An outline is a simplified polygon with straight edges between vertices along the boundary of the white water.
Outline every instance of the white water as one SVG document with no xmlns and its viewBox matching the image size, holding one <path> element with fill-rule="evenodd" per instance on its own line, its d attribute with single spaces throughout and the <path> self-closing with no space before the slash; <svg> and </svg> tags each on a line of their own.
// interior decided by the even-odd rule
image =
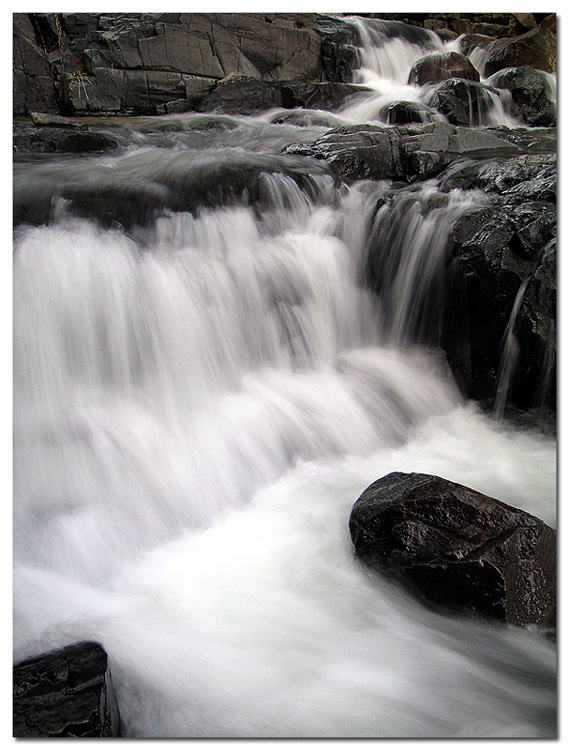
<svg viewBox="0 0 569 750">
<path fill-rule="evenodd" d="M 438 264 L 424 266 L 431 254 L 444 261 L 445 236 L 442 228 L 479 197 L 454 193 L 434 215 L 423 209 L 436 192 L 436 184 L 426 184 L 411 207 L 410 230 L 396 228 L 384 238 L 386 257 L 406 257 L 379 303 L 361 286 L 360 277 L 375 206 L 389 186 L 364 183 L 336 192 L 324 176 L 315 180 L 314 201 L 284 176 L 264 176 L 270 206 L 261 212 L 245 206 L 166 216 L 135 236 L 69 217 L 63 207 L 52 225 L 17 230 L 14 266 L 14 645 L 17 659 L 86 637 L 100 641 L 108 653 L 126 734 L 141 737 L 539 737 L 555 734 L 555 649 L 530 630 L 434 614 L 355 562 L 348 530 L 349 511 L 359 495 L 374 479 L 396 470 L 434 473 L 471 486 L 556 524 L 555 441 L 487 417 L 461 399 L 440 352 L 412 344 L 419 320 L 411 289 L 436 278 Z"/>
<path fill-rule="evenodd" d="M 414 29 L 415 38 L 405 39 L 388 34 L 389 22 L 374 23 L 355 16 L 347 19 L 358 31 L 362 45 L 360 50 L 361 68 L 356 72 L 355 82 L 372 89 L 372 93 L 347 102 L 340 112 L 341 116 L 352 122 L 385 121 L 385 111 L 389 104 L 397 102 L 412 102 L 424 105 L 426 118 L 430 120 L 445 120 L 444 116 L 431 108 L 431 100 L 437 85 L 421 87 L 407 84 L 411 69 L 416 62 L 427 55 L 435 53 L 461 52 L 460 38 L 444 43 L 435 32 L 422 29 Z M 485 92 L 486 102 L 483 113 L 479 110 L 477 101 L 472 102 L 471 124 L 515 127 L 523 125 L 508 112 L 508 93 L 487 88 Z M 488 52 L 475 47 L 468 57 L 481 75 L 481 83 L 486 83 L 482 73 Z"/>
</svg>

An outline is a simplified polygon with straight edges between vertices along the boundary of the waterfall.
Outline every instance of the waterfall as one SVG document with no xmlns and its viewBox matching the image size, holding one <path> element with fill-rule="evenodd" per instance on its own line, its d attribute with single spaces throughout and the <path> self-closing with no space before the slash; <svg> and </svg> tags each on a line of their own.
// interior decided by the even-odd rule
<svg viewBox="0 0 569 750">
<path fill-rule="evenodd" d="M 14 237 L 14 646 L 16 660 L 81 639 L 96 639 L 107 650 L 125 734 L 132 737 L 276 738 L 313 737 L 549 737 L 555 733 L 555 649 L 539 633 L 467 617 L 434 613 L 387 581 L 369 575 L 354 559 L 348 529 L 349 509 L 366 486 L 390 471 L 421 471 L 448 477 L 533 513 L 555 526 L 556 456 L 554 440 L 495 421 L 461 396 L 439 348 L 440 286 L 450 228 L 457 217 L 486 199 L 478 191 L 441 193 L 435 179 L 417 188 L 365 181 L 339 187 L 323 167 L 307 178 L 295 160 L 269 156 L 283 144 L 301 141 L 308 129 L 272 124 L 266 116 L 243 118 L 211 115 L 221 125 L 204 137 L 190 129 L 157 135 L 134 133 L 128 147 L 112 155 L 44 159 L 16 170 L 15 189 L 31 209 L 42 201 L 44 220 L 19 224 Z M 402 85 L 401 48 L 415 59 L 436 36 L 416 43 L 392 39 L 384 59 L 380 27 L 361 25 L 383 73 Z M 252 178 L 238 195 L 215 181 L 206 206 L 181 205 L 184 187 L 209 185 L 213 174 Z M 381 280 L 374 292 L 362 283 L 371 245 L 383 258 Z M 116 223 L 112 207 L 122 197 L 131 202 L 130 223 Z M 167 173 L 171 194 L 156 178 Z M 169 120 L 189 124 L 202 115 Z"/>
</svg>

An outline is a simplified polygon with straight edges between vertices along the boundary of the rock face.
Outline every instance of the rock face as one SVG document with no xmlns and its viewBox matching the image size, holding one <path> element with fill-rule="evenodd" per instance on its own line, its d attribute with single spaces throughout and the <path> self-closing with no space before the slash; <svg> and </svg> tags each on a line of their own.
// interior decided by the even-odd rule
<svg viewBox="0 0 569 750">
<path fill-rule="evenodd" d="M 183 13 L 96 14 L 91 13 L 14 14 L 14 114 L 26 114 L 33 111 L 60 112 L 71 114 L 160 114 L 194 109 L 215 84 L 230 75 L 239 75 L 265 82 L 300 81 L 319 82 L 323 80 L 347 82 L 358 63 L 354 29 L 340 19 L 313 14 Z"/>
<path fill-rule="evenodd" d="M 498 39 L 488 46 L 488 57 L 485 64 L 484 72 L 487 78 L 501 69 L 523 66 L 527 66 L 548 72 L 555 72 L 557 60 L 555 14 L 541 22 L 540 26 L 512 39 Z"/>
<path fill-rule="evenodd" d="M 555 624 L 556 574 L 556 534 L 550 527 L 531 515 L 461 485 L 432 475 L 391 473 L 369 486 L 353 506 L 349 526 L 357 557 L 379 573 L 393 575 L 414 593 L 434 605 L 453 610 L 463 610 L 517 625 L 538 624 L 551 629 Z"/>
<path fill-rule="evenodd" d="M 120 721 L 108 670 L 107 655 L 97 643 L 85 642 L 17 664 L 14 668 L 14 716 L 13 735 L 20 738 L 53 737 L 115 737 L 120 735 Z"/>
<path fill-rule="evenodd" d="M 480 81 L 480 75 L 466 56 L 456 52 L 436 53 L 425 56 L 416 62 L 412 67 L 409 74 L 408 84 L 422 86 L 426 84 L 438 83 L 451 78 L 458 78 L 473 81 Z"/>
<path fill-rule="evenodd" d="M 556 408 L 556 164 L 555 155 L 527 155 L 492 162 L 467 176 L 469 184 L 482 188 L 492 197 L 490 205 L 473 210 L 458 220 L 453 229 L 453 246 L 447 268 L 446 310 L 442 344 L 456 377 L 468 396 L 491 408 L 495 405 L 499 386 L 509 388 L 509 401 L 520 408 Z M 500 383 L 506 331 L 510 323 L 517 353 L 514 372 L 508 384 Z M 518 294 L 523 294 L 517 315 L 511 320 Z"/>
</svg>

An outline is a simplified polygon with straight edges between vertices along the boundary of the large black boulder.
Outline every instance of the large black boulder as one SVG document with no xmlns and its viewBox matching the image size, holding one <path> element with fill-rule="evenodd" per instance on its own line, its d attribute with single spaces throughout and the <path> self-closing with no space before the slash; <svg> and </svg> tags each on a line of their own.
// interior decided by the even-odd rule
<svg viewBox="0 0 569 750">
<path fill-rule="evenodd" d="M 378 480 L 368 487 L 353 506 L 349 523 L 350 532 L 357 558 L 382 575 L 392 576 L 420 598 L 438 607 L 458 611 L 465 611 L 517 625 L 538 624 L 546 628 L 555 627 L 556 579 L 556 533 L 538 518 L 464 486 L 436 476 L 424 474 L 394 472 Z"/>
<path fill-rule="evenodd" d="M 21 738 L 57 737 L 77 738 L 92 737 L 111 737 L 120 735 L 120 719 L 110 677 L 107 655 L 99 644 L 91 642 L 82 642 L 41 656 L 26 660 L 14 666 L 13 673 L 13 736 Z"/>
</svg>

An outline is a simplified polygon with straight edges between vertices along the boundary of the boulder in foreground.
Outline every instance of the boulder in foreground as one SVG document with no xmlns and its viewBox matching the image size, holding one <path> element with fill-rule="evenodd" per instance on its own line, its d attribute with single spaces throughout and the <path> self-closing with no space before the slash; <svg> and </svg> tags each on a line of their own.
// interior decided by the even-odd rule
<svg viewBox="0 0 569 750">
<path fill-rule="evenodd" d="M 120 720 L 110 680 L 106 653 L 97 643 L 83 642 L 14 665 L 13 676 L 13 736 L 23 738 L 46 737 L 111 737 L 120 735 Z"/>
<path fill-rule="evenodd" d="M 448 609 L 468 611 L 517 625 L 538 624 L 546 628 L 555 627 L 556 569 L 556 532 L 534 516 L 468 488 L 439 477 L 423 474 L 394 472 L 378 480 L 368 487 L 353 506 L 349 526 L 357 558 L 378 572 L 392 574 L 414 593 L 432 604 Z"/>
</svg>

